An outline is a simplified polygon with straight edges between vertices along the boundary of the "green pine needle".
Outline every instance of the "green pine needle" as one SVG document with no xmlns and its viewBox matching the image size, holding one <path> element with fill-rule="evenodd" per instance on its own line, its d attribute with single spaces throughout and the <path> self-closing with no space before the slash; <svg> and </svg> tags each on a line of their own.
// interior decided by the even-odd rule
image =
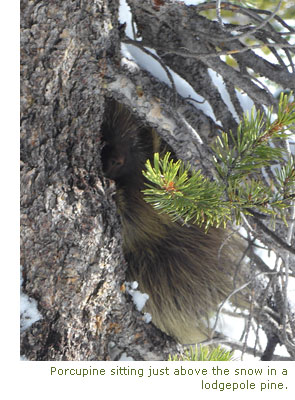
<svg viewBox="0 0 295 400">
<path fill-rule="evenodd" d="M 154 184 L 147 184 L 147 189 L 143 190 L 145 196 L 145 200 L 150 203 L 160 212 L 164 212 L 171 216 L 173 221 L 182 218 L 185 223 L 191 220 L 194 222 L 202 224 L 206 221 L 206 226 L 217 224 L 225 223 L 230 216 L 230 210 L 229 205 L 221 200 L 224 193 L 225 187 L 216 182 L 212 182 L 203 176 L 200 171 L 191 173 L 189 165 L 185 166 L 184 162 L 170 160 L 170 153 L 166 153 L 163 159 L 161 160 L 158 153 L 154 153 L 154 166 L 148 160 L 146 164 L 146 169 L 143 173 L 147 180 Z"/>
<path fill-rule="evenodd" d="M 290 157 L 284 149 L 269 144 L 288 137 L 287 128 L 295 127 L 295 102 L 290 103 L 290 95 L 281 95 L 277 116 L 275 120 L 271 122 L 272 109 L 264 115 L 253 108 L 250 116 L 246 115 L 239 126 L 236 138 L 231 132 L 228 134 L 224 132 L 218 137 L 212 147 L 214 154 L 213 160 L 218 176 L 217 181 L 212 181 L 202 175 L 201 171 L 192 171 L 189 165 L 184 164 L 181 160 L 174 161 L 167 152 L 162 159 L 158 153 L 154 154 L 153 164 L 148 160 L 146 164 L 146 170 L 142 172 L 148 182 L 143 192 L 145 200 L 152 204 L 154 208 L 169 215 L 173 221 L 181 219 L 185 223 L 190 221 L 200 225 L 205 224 L 206 230 L 210 226 L 226 225 L 228 221 L 234 218 L 237 223 L 241 222 L 241 213 L 249 214 L 253 208 L 274 218 L 279 214 L 284 220 L 283 210 L 290 206 L 291 200 L 295 198 L 295 175 L 294 158 Z M 266 185 L 260 176 L 261 168 L 270 166 L 271 162 L 280 162 L 281 168 L 275 172 L 279 183 Z"/>
<path fill-rule="evenodd" d="M 228 351 L 223 348 L 219 346 L 217 348 L 211 349 L 206 346 L 195 346 L 194 349 L 191 345 L 190 349 L 185 351 L 183 355 L 175 355 L 173 356 L 169 355 L 168 361 L 233 361 L 233 351 Z"/>
</svg>

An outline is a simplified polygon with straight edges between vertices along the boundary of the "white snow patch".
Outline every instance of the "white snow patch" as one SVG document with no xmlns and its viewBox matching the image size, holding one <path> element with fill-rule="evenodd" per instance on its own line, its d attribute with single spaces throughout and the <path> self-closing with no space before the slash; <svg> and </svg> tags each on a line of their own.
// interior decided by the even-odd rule
<svg viewBox="0 0 295 400">
<path fill-rule="evenodd" d="M 35 322 L 41 319 L 42 319 L 42 316 L 39 312 L 37 308 L 37 303 L 35 299 L 33 299 L 29 298 L 26 294 L 22 293 L 20 295 L 20 327 L 21 331 L 25 331 L 27 329 Z"/>
<path fill-rule="evenodd" d="M 126 0 L 120 0 L 119 9 L 119 20 L 121 24 L 126 23 L 126 27 L 125 29 L 126 35 L 133 39 L 134 37 L 132 27 L 132 15 L 130 9 L 130 8 L 127 3 Z M 134 24 L 134 29 L 136 33 L 137 31 L 136 24 Z"/>
<path fill-rule="evenodd" d="M 264 262 L 270 269 L 274 269 L 277 257 L 275 252 L 266 248 L 255 248 L 255 252 Z M 264 247 L 263 243 L 256 239 L 255 242 L 258 245 Z"/>
<path fill-rule="evenodd" d="M 142 293 L 138 290 L 136 290 L 138 286 L 138 284 L 135 280 L 134 282 L 125 282 L 126 289 L 128 293 L 132 296 L 133 301 L 138 311 L 142 311 L 143 307 L 144 309 L 145 304 L 149 297 L 148 294 L 144 293 Z"/>
<path fill-rule="evenodd" d="M 152 317 L 150 313 L 144 313 L 144 322 L 149 323 L 152 321 Z"/>
<path fill-rule="evenodd" d="M 20 306 L 20 328 L 21 332 L 25 331 L 27 329 L 35 322 L 41 319 L 42 319 L 42 315 L 39 313 L 36 300 L 31 298 L 22 291 L 22 275 L 21 277 Z"/>
<path fill-rule="evenodd" d="M 221 75 L 220 75 L 215 71 L 210 68 L 208 68 L 208 72 L 211 78 L 213 83 L 216 87 L 220 93 L 221 96 L 224 102 L 227 106 L 229 110 L 232 114 L 238 124 L 240 122 L 239 118 L 230 98 L 230 96 L 227 90 L 223 79 Z"/>
<path fill-rule="evenodd" d="M 235 89 L 236 93 L 236 97 L 237 96 L 241 106 L 245 114 L 246 112 L 250 113 L 251 109 L 254 107 L 254 103 L 250 97 L 246 94 L 245 93 L 241 93 L 239 90 Z"/>
<path fill-rule="evenodd" d="M 124 352 L 124 354 L 123 352 L 119 360 L 120 361 L 136 361 L 132 358 L 134 357 L 130 357 L 126 355 L 128 354 Z"/>
</svg>

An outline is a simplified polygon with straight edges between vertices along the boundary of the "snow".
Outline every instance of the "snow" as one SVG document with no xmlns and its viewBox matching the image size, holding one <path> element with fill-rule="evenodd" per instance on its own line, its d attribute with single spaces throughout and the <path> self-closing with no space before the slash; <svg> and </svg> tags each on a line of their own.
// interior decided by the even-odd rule
<svg viewBox="0 0 295 400">
<path fill-rule="evenodd" d="M 20 312 L 21 318 L 20 325 L 21 331 L 25 331 L 27 329 L 35 322 L 41 319 L 42 317 L 37 308 L 37 303 L 35 299 L 33 299 L 29 298 L 26 294 L 22 293 L 20 295 Z"/>
<path fill-rule="evenodd" d="M 127 355 L 125 351 L 124 354 L 123 352 L 119 360 L 120 361 L 135 361 L 132 357 L 128 356 Z"/>
<path fill-rule="evenodd" d="M 269 268 L 273 270 L 275 267 L 276 259 L 276 255 L 274 251 L 270 251 L 266 248 L 265 248 L 263 243 L 258 239 L 256 239 L 255 242 L 256 245 L 260 247 L 255 249 L 255 253 L 260 257 L 265 264 L 269 266 Z"/>
<path fill-rule="evenodd" d="M 119 10 L 119 20 L 121 24 L 126 23 L 127 25 L 125 31 L 127 36 L 133 39 L 134 39 L 132 27 L 132 16 L 130 10 L 130 8 L 127 3 L 126 0 L 122 0 L 120 1 Z M 136 25 L 135 26 L 135 32 L 137 32 Z"/>
<path fill-rule="evenodd" d="M 138 287 L 138 282 L 134 281 L 132 282 L 125 282 L 126 290 L 131 296 L 136 307 L 138 311 L 142 311 L 143 307 L 144 309 L 145 304 L 149 297 L 148 294 L 144 293 L 142 293 L 138 290 L 136 290 Z"/>
<path fill-rule="evenodd" d="M 39 313 L 36 300 L 31 298 L 26 294 L 22 292 L 22 286 L 23 280 L 21 274 L 21 278 L 20 285 L 21 283 L 20 298 L 20 328 L 21 332 L 22 332 L 29 328 L 32 324 L 41 319 L 42 319 L 42 315 Z"/>
<path fill-rule="evenodd" d="M 215 71 L 209 68 L 208 67 L 208 72 L 214 84 L 219 91 L 222 98 L 224 102 L 225 103 L 235 119 L 236 119 L 237 123 L 239 123 L 239 118 L 233 105 L 231 101 L 230 96 L 226 88 L 225 84 L 221 75 L 220 75 Z"/>
</svg>

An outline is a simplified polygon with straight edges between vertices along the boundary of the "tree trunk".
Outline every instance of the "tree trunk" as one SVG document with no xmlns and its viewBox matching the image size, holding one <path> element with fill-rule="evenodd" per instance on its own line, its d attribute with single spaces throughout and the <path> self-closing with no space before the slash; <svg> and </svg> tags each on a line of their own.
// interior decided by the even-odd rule
<svg viewBox="0 0 295 400">
<path fill-rule="evenodd" d="M 104 106 L 104 82 L 108 63 L 115 63 L 119 48 L 117 24 L 118 1 L 33 1 L 23 0 L 21 6 L 21 253 L 24 292 L 37 301 L 42 318 L 21 334 L 21 352 L 28 360 L 96 360 L 119 359 L 123 351 L 135 359 L 162 359 L 168 357 L 169 352 L 177 352 L 176 344 L 150 324 L 146 324 L 124 291 L 124 278 L 125 264 L 121 250 L 120 227 L 112 197 L 113 187 L 102 178 L 100 167 L 100 128 Z"/>
</svg>

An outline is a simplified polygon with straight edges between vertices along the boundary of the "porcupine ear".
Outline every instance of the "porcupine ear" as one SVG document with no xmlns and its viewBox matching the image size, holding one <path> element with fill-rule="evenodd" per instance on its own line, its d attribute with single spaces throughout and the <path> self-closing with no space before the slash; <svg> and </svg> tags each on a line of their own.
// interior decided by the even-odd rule
<svg viewBox="0 0 295 400">
<path fill-rule="evenodd" d="M 138 129 L 143 125 L 135 117 L 130 109 L 124 105 L 118 102 L 112 98 L 107 98 L 105 102 L 105 108 L 104 119 L 102 127 L 103 140 L 114 143 L 118 141 L 121 143 L 126 139 L 129 143 L 137 139 Z"/>
</svg>

